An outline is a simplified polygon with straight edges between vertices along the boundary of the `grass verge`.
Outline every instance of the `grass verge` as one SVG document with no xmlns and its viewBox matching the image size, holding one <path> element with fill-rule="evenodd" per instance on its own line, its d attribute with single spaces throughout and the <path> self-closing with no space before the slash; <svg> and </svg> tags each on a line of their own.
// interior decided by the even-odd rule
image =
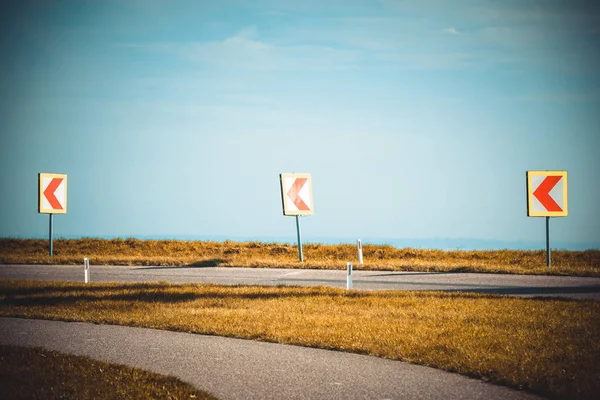
<svg viewBox="0 0 600 400">
<path fill-rule="evenodd" d="M 346 262 L 356 260 L 357 256 L 356 246 L 349 244 L 332 245 L 316 244 L 307 244 L 303 246 L 305 262 L 298 263 L 296 246 L 287 244 L 252 242 L 241 243 L 228 241 L 216 242 L 161 240 L 116 239 L 108 240 L 91 238 L 54 240 L 54 257 L 48 257 L 48 240 L 34 239 L 12 239 L 0 238 L 0 264 L 82 264 L 84 256 L 89 258 L 91 264 L 104 265 L 218 266 L 235 267 L 345 269 Z M 591 276 L 600 276 L 600 250 L 572 251 L 552 251 L 552 268 L 547 268 L 545 251 L 494 250 L 490 251 L 449 251 L 417 249 L 400 249 L 387 245 L 375 245 L 365 244 L 363 248 L 364 264 L 355 268 L 367 270 L 481 272 L 526 274 L 541 274 Z"/>
<path fill-rule="evenodd" d="M 156 283 L 134 284 L 93 284 L 17 281 L 0 281 L 0 315 L 4 316 L 79 321 L 136 326 L 260 340 L 367 354 L 430 366 L 563 399 L 595 399 L 600 387 L 600 302 L 550 299 L 527 299 L 475 294 L 416 292 L 359 292 L 320 287 L 310 288 L 284 287 L 230 286 Z"/>
<path fill-rule="evenodd" d="M 97 361 L 85 357 L 69 355 L 37 348 L 29 348 L 10 346 L 0 346 L 0 398 L 7 400 L 28 399 L 149 399 L 179 399 L 216 400 L 216 398 L 174 378 L 157 375 L 139 369 Z"/>
</svg>

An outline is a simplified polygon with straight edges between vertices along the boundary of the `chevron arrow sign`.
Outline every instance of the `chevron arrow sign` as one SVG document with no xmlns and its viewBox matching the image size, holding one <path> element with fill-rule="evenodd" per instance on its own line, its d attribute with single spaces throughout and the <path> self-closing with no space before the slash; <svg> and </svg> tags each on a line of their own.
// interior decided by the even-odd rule
<svg viewBox="0 0 600 400">
<path fill-rule="evenodd" d="M 527 188 L 528 210 L 528 216 L 533 217 L 555 217 L 568 215 L 567 176 L 567 171 L 527 171 Z"/>
<path fill-rule="evenodd" d="M 287 216 L 292 215 L 314 215 L 312 191 L 312 183 L 310 174 L 280 174 L 281 191 L 283 207 L 283 214 Z"/>
<path fill-rule="evenodd" d="M 38 212 L 40 213 L 53 214 L 66 213 L 67 207 L 67 175 L 63 174 L 57 174 L 41 173 L 38 175 L 39 179 L 39 195 Z"/>
</svg>

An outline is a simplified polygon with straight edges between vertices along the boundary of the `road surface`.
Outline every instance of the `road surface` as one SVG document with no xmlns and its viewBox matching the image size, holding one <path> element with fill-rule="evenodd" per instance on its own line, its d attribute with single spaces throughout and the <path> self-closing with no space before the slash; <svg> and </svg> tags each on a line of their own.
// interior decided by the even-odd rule
<svg viewBox="0 0 600 400">
<path fill-rule="evenodd" d="M 414 399 L 445 400 L 456 399 L 509 400 L 532 400 L 541 398 L 534 395 L 435 369 L 375 357 L 301 347 L 194 334 L 117 326 L 6 318 L 0 318 L 0 344 L 11 344 L 25 346 L 37 346 L 66 353 L 89 356 L 104 361 L 132 366 L 165 375 L 175 376 L 222 399 L 300 399 Z"/>
<path fill-rule="evenodd" d="M 577 299 L 593 299 L 600 300 L 600 278 L 496 274 L 363 271 L 354 271 L 352 278 L 354 290 L 430 290 L 476 292 L 530 297 L 535 296 L 566 297 Z M 207 283 L 257 285 L 326 286 L 342 288 L 346 288 L 346 270 L 275 269 L 210 267 L 110 266 L 101 266 L 91 265 L 90 270 L 91 281 L 102 282 L 112 281 L 125 282 L 147 282 L 164 281 L 176 283 Z M 17 279 L 71 281 L 84 281 L 84 266 L 17 265 L 0 265 L 0 279 Z"/>
</svg>

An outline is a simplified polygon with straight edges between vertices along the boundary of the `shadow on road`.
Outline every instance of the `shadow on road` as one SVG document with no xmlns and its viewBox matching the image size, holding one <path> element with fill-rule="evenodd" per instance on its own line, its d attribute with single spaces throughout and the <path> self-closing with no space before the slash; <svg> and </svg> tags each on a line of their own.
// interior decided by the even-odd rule
<svg viewBox="0 0 600 400">
<path fill-rule="evenodd" d="M 135 268 L 135 270 L 156 270 L 177 269 L 200 268 L 217 267 L 225 261 L 224 259 L 211 259 L 207 260 L 202 260 L 183 266 L 155 266 Z"/>
<path fill-rule="evenodd" d="M 423 275 L 427 276 L 440 275 L 448 275 L 460 273 L 462 271 L 456 271 L 452 270 L 454 271 L 435 272 L 437 271 L 431 272 L 417 272 L 403 271 L 380 274 L 369 275 L 369 277 L 377 277 L 398 276 L 418 276 Z"/>
</svg>

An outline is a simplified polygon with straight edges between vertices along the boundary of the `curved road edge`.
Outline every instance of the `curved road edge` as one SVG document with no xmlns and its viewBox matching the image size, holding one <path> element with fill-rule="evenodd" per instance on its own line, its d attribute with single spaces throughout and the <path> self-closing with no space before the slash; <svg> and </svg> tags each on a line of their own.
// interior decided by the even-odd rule
<svg viewBox="0 0 600 400">
<path fill-rule="evenodd" d="M 88 356 L 99 360 L 136 367 L 164 375 L 171 375 L 224 399 L 399 399 L 403 398 L 444 400 L 464 398 L 473 399 L 541 399 L 536 395 L 427 367 L 375 357 L 325 350 L 221 337 L 148 329 L 86 323 L 22 319 L 0 317 L 0 344 L 39 347 L 71 354 Z"/>
</svg>

